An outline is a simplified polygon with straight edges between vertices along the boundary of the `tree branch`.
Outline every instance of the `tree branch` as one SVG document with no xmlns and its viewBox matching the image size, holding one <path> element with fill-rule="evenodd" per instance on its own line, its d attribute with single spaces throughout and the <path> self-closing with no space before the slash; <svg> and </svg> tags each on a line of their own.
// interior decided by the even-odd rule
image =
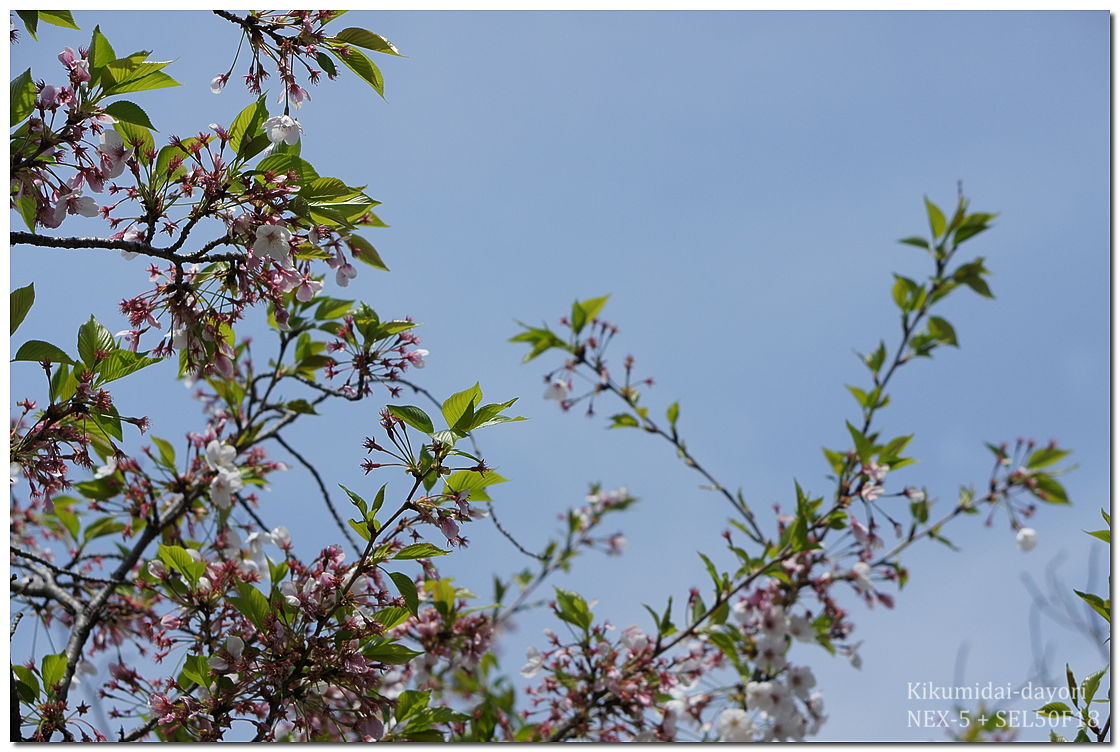
<svg viewBox="0 0 1120 752">
<path fill-rule="evenodd" d="M 225 253 L 206 256 L 209 251 L 218 246 L 229 242 L 229 236 L 224 236 L 208 243 L 199 251 L 186 256 L 177 255 L 173 250 L 182 245 L 181 241 L 168 248 L 158 248 L 143 242 L 91 237 L 72 237 L 62 238 L 21 231 L 11 231 L 10 236 L 10 245 L 21 244 L 64 249 L 100 249 L 125 251 L 177 263 L 200 260 L 204 257 L 209 261 L 238 261 L 244 259 L 244 255 L 239 253 Z"/>
<path fill-rule="evenodd" d="M 277 434 L 271 437 L 309 471 L 318 486 L 323 499 L 337 525 L 352 548 L 359 554 L 362 550 L 355 542 L 351 535 L 347 525 L 345 525 L 331 499 L 328 491 L 321 476 L 315 467 L 305 458 L 288 444 L 278 433 Z"/>
</svg>

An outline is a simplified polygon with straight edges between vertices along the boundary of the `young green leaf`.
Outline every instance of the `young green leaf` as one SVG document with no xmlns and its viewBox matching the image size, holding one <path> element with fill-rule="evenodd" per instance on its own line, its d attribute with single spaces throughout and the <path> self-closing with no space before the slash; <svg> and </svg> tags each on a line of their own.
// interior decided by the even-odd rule
<svg viewBox="0 0 1120 752">
<path fill-rule="evenodd" d="M 105 107 L 105 112 L 120 121 L 135 124 L 153 130 L 157 130 L 152 123 L 149 117 L 145 111 L 137 105 L 127 100 L 119 100 L 110 104 Z"/>
<path fill-rule="evenodd" d="M 59 348 L 49 343 L 39 340 L 30 340 L 20 347 L 13 360 L 24 362 L 40 362 L 45 361 L 53 363 L 62 363 L 75 365 L 75 361 Z"/>
<path fill-rule="evenodd" d="M 34 283 L 10 292 L 10 335 L 13 335 L 25 318 L 34 303 L 35 298 Z"/>
<path fill-rule="evenodd" d="M 380 35 L 361 28 L 345 28 L 336 34 L 336 39 L 347 44 L 361 47 L 385 54 L 400 56 L 400 52 L 391 42 Z"/>
<path fill-rule="evenodd" d="M 10 82 L 10 126 L 14 126 L 26 119 L 33 112 L 37 93 L 37 89 L 31 76 L 31 69 L 29 68 Z"/>
<path fill-rule="evenodd" d="M 348 46 L 345 53 L 337 49 L 331 50 L 338 60 L 369 84 L 380 96 L 384 97 L 384 82 L 382 74 L 376 65 L 363 53 L 353 47 Z"/>
<path fill-rule="evenodd" d="M 940 239 L 944 233 L 946 228 L 946 220 L 941 210 L 927 198 L 925 198 L 925 203 L 930 227 L 934 240 Z"/>
<path fill-rule="evenodd" d="M 390 413 L 401 420 L 406 424 L 419 431 L 426 434 L 431 434 L 434 430 L 434 426 L 430 418 L 421 408 L 407 405 L 388 405 L 387 408 Z"/>
</svg>

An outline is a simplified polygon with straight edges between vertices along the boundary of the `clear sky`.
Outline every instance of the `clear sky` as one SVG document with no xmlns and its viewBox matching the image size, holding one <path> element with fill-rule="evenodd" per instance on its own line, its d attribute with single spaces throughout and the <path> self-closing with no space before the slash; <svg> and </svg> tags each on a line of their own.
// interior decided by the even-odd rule
<svg viewBox="0 0 1120 752">
<path fill-rule="evenodd" d="M 613 294 L 604 316 L 621 327 L 615 357 L 631 353 L 658 384 L 645 398 L 658 409 L 679 398 L 682 430 L 696 455 L 728 486 L 739 486 L 765 518 L 772 503 L 790 504 L 794 478 L 818 494 L 827 492 L 821 445 L 840 446 L 857 411 L 843 384 L 861 384 L 865 372 L 851 353 L 896 335 L 890 273 L 925 274 L 922 252 L 894 242 L 925 230 L 922 196 L 951 205 L 960 179 L 976 210 L 1000 213 L 996 228 L 964 247 L 988 259 L 994 302 L 962 291 L 944 306 L 962 346 L 902 370 L 881 426 L 887 434 L 917 433 L 910 449 L 921 462 L 898 473 L 895 484 L 924 485 L 948 508 L 961 484 L 984 484 L 991 462 L 982 442 L 1030 436 L 1072 447 L 1079 469 L 1065 479 L 1073 507 L 1040 509 L 1038 548 L 1021 554 L 1003 516 L 989 529 L 971 517 L 945 531 L 963 550 L 920 544 L 907 555 L 913 578 L 892 610 L 851 604 L 865 663 L 860 671 L 812 646 L 793 655 L 814 666 L 830 717 L 820 739 L 943 740 L 941 729 L 908 727 L 907 710 L 949 708 L 907 699 L 907 681 L 951 682 L 959 648 L 971 649 L 963 681 L 1015 685 L 1031 676 L 1030 603 L 1021 575 L 1041 579 L 1056 560 L 1069 588 L 1085 585 L 1090 541 L 1081 531 L 1100 528 L 1099 508 L 1109 504 L 1109 16 L 1098 12 L 381 12 L 355 12 L 338 23 L 368 27 L 392 39 L 408 58 L 378 60 L 386 77 L 386 102 L 353 78 L 319 87 L 299 114 L 305 130 L 304 154 L 321 173 L 368 186 L 390 227 L 371 236 L 393 272 L 364 269 L 344 296 L 367 299 L 384 316 L 415 316 L 430 354 L 421 382 L 444 396 L 479 380 L 489 397 L 523 397 L 516 412 L 532 420 L 480 435 L 486 457 L 512 481 L 494 492 L 502 520 L 530 547 L 542 546 L 564 508 L 582 503 L 588 482 L 627 487 L 643 501 L 617 522 L 631 543 L 621 559 L 591 554 L 557 582 L 600 601 L 595 613 L 622 627 L 649 622 L 641 607 L 708 582 L 694 551 L 718 552 L 727 509 L 657 441 L 636 432 L 605 432 L 603 420 L 564 414 L 541 398 L 544 359 L 521 367 L 513 319 L 555 322 L 574 298 Z M 43 26 L 41 40 L 12 47 L 12 69 L 58 78 L 57 50 L 85 43 L 98 22 L 118 51 L 152 48 L 184 86 L 137 96 L 165 138 L 228 122 L 249 100 L 236 82 L 214 97 L 206 84 L 228 67 L 237 39 L 229 25 L 203 12 L 76 12 L 82 33 Z M 113 332 L 127 327 L 115 303 L 147 285 L 142 265 L 110 252 L 15 248 L 12 254 L 12 287 L 35 280 L 40 299 L 66 303 L 35 307 L 20 333 L 71 344 L 77 326 L 93 311 Z M 360 441 L 373 427 L 376 403 L 337 407 L 291 436 L 330 478 L 366 490 Z M 292 527 L 302 552 L 312 552 L 338 539 L 306 475 L 296 468 L 265 497 L 264 519 Z M 167 364 L 132 379 L 147 391 L 119 395 L 121 411 L 152 414 L 156 436 L 177 437 L 196 425 L 197 410 Z M 483 522 L 467 528 L 472 547 L 443 566 L 485 598 L 492 571 L 508 573 L 530 564 Z M 1100 667 L 1098 653 L 1081 638 L 1046 623 L 1054 669 L 1069 660 L 1080 677 Z M 505 667 L 514 675 L 545 621 L 529 618 L 508 642 Z M 39 394 L 32 368 L 15 368 L 12 399 Z"/>
</svg>

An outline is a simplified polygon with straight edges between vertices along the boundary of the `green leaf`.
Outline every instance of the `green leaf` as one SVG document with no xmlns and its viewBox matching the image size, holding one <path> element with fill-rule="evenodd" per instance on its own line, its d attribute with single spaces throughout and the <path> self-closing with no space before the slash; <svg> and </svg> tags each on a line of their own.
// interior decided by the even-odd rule
<svg viewBox="0 0 1120 752">
<path fill-rule="evenodd" d="M 388 405 L 387 408 L 390 413 L 401 420 L 406 424 L 419 431 L 426 434 L 431 434 L 434 430 L 434 426 L 430 418 L 421 408 L 407 405 Z"/>
<path fill-rule="evenodd" d="M 325 72 L 332 78 L 337 75 L 337 69 L 330 57 L 322 52 L 316 52 L 316 59 L 320 67 Z"/>
<path fill-rule="evenodd" d="M 94 82 L 97 78 L 97 72 L 106 65 L 116 59 L 116 53 L 98 25 L 94 29 L 89 47 L 89 54 L 88 58 L 90 71 Z"/>
<path fill-rule="evenodd" d="M 126 146 L 136 150 L 136 157 L 141 164 L 148 164 L 148 153 L 156 151 L 154 138 L 148 128 L 125 121 L 118 121 L 113 127 L 121 136 Z"/>
<path fill-rule="evenodd" d="M 481 401 L 483 394 L 477 381 L 472 387 L 454 394 L 444 401 L 441 407 L 441 411 L 450 429 L 469 430 L 465 428 L 461 428 L 460 425 L 469 426 L 474 415 L 474 407 Z"/>
<path fill-rule="evenodd" d="M 368 519 L 368 506 L 364 499 L 359 495 L 342 484 L 338 484 L 341 489 L 347 494 L 353 504 L 360 512 L 363 519 Z"/>
<path fill-rule="evenodd" d="M 97 384 L 101 386 L 122 378 L 151 365 L 161 362 L 161 359 L 147 357 L 141 354 L 122 349 L 118 349 L 111 352 L 107 358 L 101 362 L 97 370 Z"/>
<path fill-rule="evenodd" d="M 34 283 L 10 292 L 10 335 L 13 335 L 25 318 L 34 303 L 35 298 Z"/>
<path fill-rule="evenodd" d="M 242 582 L 237 585 L 240 597 L 231 597 L 230 600 L 237 609 L 243 614 L 260 630 L 264 630 L 266 621 L 271 609 L 268 599 L 258 590 L 250 584 Z"/>
<path fill-rule="evenodd" d="M 37 39 L 38 11 L 30 10 L 17 10 L 16 13 L 24 23 L 26 28 L 32 39 Z"/>
<path fill-rule="evenodd" d="M 597 317 L 609 299 L 609 295 L 582 301 L 574 302 L 572 306 L 571 319 L 571 325 L 574 332 L 578 334 L 584 327 L 588 323 Z"/>
<path fill-rule="evenodd" d="M 110 516 L 105 516 L 93 522 L 87 526 L 83 534 L 83 540 L 87 543 L 95 539 L 115 534 L 125 529 L 126 525 L 122 522 Z"/>
<path fill-rule="evenodd" d="M 246 159 L 245 148 L 261 131 L 262 124 L 268 117 L 267 107 L 264 102 L 264 94 L 240 112 L 233 121 L 229 130 L 230 144 L 236 154 Z"/>
<path fill-rule="evenodd" d="M 593 618 L 586 601 L 576 593 L 555 587 L 556 597 L 556 608 L 558 616 L 563 620 L 579 627 L 586 632 L 590 628 Z"/>
<path fill-rule="evenodd" d="M 205 571 L 205 564 L 192 558 L 183 547 L 170 545 L 160 544 L 158 550 L 158 557 L 169 568 L 177 572 L 185 578 L 193 585 L 197 584 L 199 579 Z"/>
<path fill-rule="evenodd" d="M 302 185 L 300 195 L 309 201 L 319 201 L 351 195 L 355 192 L 340 179 L 331 177 L 321 177 Z"/>
<path fill-rule="evenodd" d="M 370 523 L 364 520 L 360 521 L 351 519 L 346 520 L 349 525 L 363 540 L 368 541 L 371 539 L 372 535 L 370 528 Z"/>
<path fill-rule="evenodd" d="M 381 508 L 384 502 L 386 488 L 388 484 L 386 482 L 379 490 L 375 496 L 370 508 L 366 516 L 366 520 L 372 520 Z"/>
<path fill-rule="evenodd" d="M 929 249 L 930 247 L 929 241 L 923 238 L 914 236 L 905 238 L 898 241 L 901 244 L 905 244 L 925 249 Z"/>
<path fill-rule="evenodd" d="M 422 653 L 411 649 L 400 643 L 392 641 L 383 641 L 379 639 L 375 639 L 361 649 L 362 654 L 367 658 L 384 664 L 399 665 L 405 664 Z"/>
<path fill-rule="evenodd" d="M 110 332 L 91 315 L 88 322 L 79 327 L 77 345 L 79 357 L 86 365 L 92 367 L 97 362 L 96 356 L 99 352 L 107 355 L 118 349 Z"/>
<path fill-rule="evenodd" d="M 61 653 L 59 654 L 47 655 L 43 657 L 40 671 L 44 686 L 49 692 L 53 691 L 54 687 L 60 683 L 64 677 L 67 663 L 66 655 Z"/>
<path fill-rule="evenodd" d="M 501 415 L 502 411 L 510 407 L 517 402 L 517 397 L 503 403 L 496 403 L 485 405 L 475 410 L 473 418 L 467 430 L 472 430 L 502 423 L 526 420 L 522 417 L 512 417 Z"/>
<path fill-rule="evenodd" d="M 491 469 L 484 473 L 471 470 L 459 470 L 446 477 L 445 482 L 448 492 L 457 493 L 465 490 L 469 492 L 469 499 L 475 501 L 489 501 L 490 498 L 485 489 L 490 486 L 506 482 L 508 480 Z"/>
<path fill-rule="evenodd" d="M 1105 600 L 1096 595 L 1074 590 L 1074 592 L 1107 621 L 1111 624 L 1111 607 L 1110 600 Z"/>
<path fill-rule="evenodd" d="M 26 194 L 16 199 L 16 207 L 27 228 L 33 232 L 36 226 L 37 204 L 35 198 L 30 194 Z"/>
<path fill-rule="evenodd" d="M 925 198 L 925 203 L 931 231 L 935 240 L 940 238 L 944 234 L 946 227 L 946 220 L 941 210 L 927 198 Z"/>
<path fill-rule="evenodd" d="M 1088 706 L 1093 700 L 1099 687 L 1100 682 L 1104 674 L 1108 672 L 1107 667 L 1092 674 L 1083 681 L 1081 685 L 1081 694 L 1085 705 Z"/>
<path fill-rule="evenodd" d="M 297 156 L 290 154 L 273 154 L 260 161 L 255 170 L 259 173 L 269 172 L 281 174 L 295 173 L 297 183 L 301 185 L 313 181 L 319 177 L 318 173 L 310 163 Z"/>
<path fill-rule="evenodd" d="M 1049 466 L 1061 460 L 1070 454 L 1070 452 L 1056 447 L 1043 447 L 1033 452 L 1029 457 L 1026 464 L 1027 469 L 1037 469 Z"/>
<path fill-rule="evenodd" d="M 26 119 L 33 112 L 37 93 L 37 89 L 31 77 L 31 69 L 29 68 L 10 82 L 10 126 L 14 126 Z"/>
<path fill-rule="evenodd" d="M 627 413 L 620 413 L 610 417 L 612 422 L 608 429 L 627 427 L 634 428 L 640 427 L 640 423 L 634 416 Z"/>
<path fill-rule="evenodd" d="M 1051 475 L 1044 473 L 1038 473 L 1031 477 L 1034 479 L 1034 486 L 1030 488 L 1031 493 L 1041 500 L 1053 504 L 1070 504 L 1067 494 L 1063 486 L 1055 479 Z"/>
<path fill-rule="evenodd" d="M 332 50 L 337 59 L 369 84 L 380 96 L 384 97 L 384 81 L 381 73 L 377 66 L 363 53 L 353 47 L 349 47 L 347 53 L 343 54 L 336 49 Z"/>
<path fill-rule="evenodd" d="M 18 693 L 21 701 L 26 704 L 34 704 L 37 700 L 41 691 L 38 680 L 32 672 L 26 666 L 11 664 L 11 670 L 16 676 L 18 684 Z"/>
<path fill-rule="evenodd" d="M 900 275 L 895 274 L 896 280 L 892 288 L 892 297 L 898 307 L 903 311 L 911 311 L 919 307 L 923 297 L 924 289 L 914 281 Z"/>
<path fill-rule="evenodd" d="M 75 23 L 70 11 L 66 10 L 37 10 L 39 20 L 56 26 L 78 30 L 79 28 Z"/>
<path fill-rule="evenodd" d="M 307 399 L 298 399 L 287 402 L 284 406 L 286 410 L 290 410 L 298 414 L 318 415 L 313 406 Z"/>
<path fill-rule="evenodd" d="M 396 585 L 406 603 L 407 608 L 413 615 L 417 615 L 419 604 L 419 598 L 417 589 L 415 583 L 408 575 L 398 572 L 389 572 L 389 576 Z"/>
<path fill-rule="evenodd" d="M 32 340 L 25 343 L 19 348 L 13 360 L 18 361 L 38 362 L 45 361 L 75 365 L 73 360 L 59 348 L 49 343 L 39 340 Z"/>
<path fill-rule="evenodd" d="M 958 343 L 955 331 L 951 324 L 941 317 L 931 316 L 929 320 L 929 333 L 936 339 L 948 345 L 954 346 L 958 346 Z"/>
<path fill-rule="evenodd" d="M 129 101 L 123 100 L 119 100 L 108 105 L 104 108 L 105 112 L 120 121 L 135 124 L 153 130 L 157 130 L 144 110 L 137 105 Z"/>
<path fill-rule="evenodd" d="M 200 655 L 188 655 L 184 661 L 184 667 L 181 674 L 184 678 L 200 686 L 209 687 L 211 683 L 211 670 L 208 657 Z"/>
<path fill-rule="evenodd" d="M 671 427 L 675 428 L 679 415 L 680 410 L 678 402 L 674 402 L 667 408 L 666 417 Z"/>
<path fill-rule="evenodd" d="M 1068 705 L 1062 702 L 1051 702 L 1036 710 L 1035 712 L 1042 715 L 1054 717 L 1074 716 Z"/>
<path fill-rule="evenodd" d="M 351 235 L 347 238 L 347 242 L 351 251 L 356 258 L 366 264 L 385 271 L 389 271 L 389 269 L 380 256 L 378 252 L 371 243 L 363 237 L 356 235 Z"/>
<path fill-rule="evenodd" d="M 407 546 L 392 556 L 393 559 L 400 560 L 427 558 L 444 555 L 451 553 L 428 543 L 420 543 Z"/>
<path fill-rule="evenodd" d="M 163 72 L 157 71 L 135 79 L 130 79 L 107 88 L 104 93 L 108 96 L 126 93 L 143 91 L 180 86 L 178 82 Z M 112 64 L 104 68 L 107 73 L 111 68 Z"/>
<path fill-rule="evenodd" d="M 160 464 L 169 469 L 174 470 L 176 465 L 176 454 L 174 448 L 171 443 L 158 437 L 152 436 L 151 440 L 158 450 Z"/>
<path fill-rule="evenodd" d="M 884 363 L 887 355 L 885 343 L 881 341 L 879 346 L 874 353 L 864 357 L 864 361 L 868 368 L 874 372 L 878 372 Z"/>
<path fill-rule="evenodd" d="M 371 618 L 382 625 L 383 630 L 388 631 L 398 626 L 409 618 L 410 614 L 409 609 L 401 607 L 387 607 L 379 610 L 373 614 Z"/>
<path fill-rule="evenodd" d="M 361 28 L 345 28 L 335 35 L 335 39 L 353 45 L 390 55 L 400 56 L 400 52 L 391 42 L 380 35 Z"/>
<path fill-rule="evenodd" d="M 874 444 L 864 436 L 862 432 L 855 428 L 850 422 L 846 422 L 846 424 L 851 436 L 858 456 L 862 464 L 867 464 L 870 460 L 874 452 Z"/>
</svg>

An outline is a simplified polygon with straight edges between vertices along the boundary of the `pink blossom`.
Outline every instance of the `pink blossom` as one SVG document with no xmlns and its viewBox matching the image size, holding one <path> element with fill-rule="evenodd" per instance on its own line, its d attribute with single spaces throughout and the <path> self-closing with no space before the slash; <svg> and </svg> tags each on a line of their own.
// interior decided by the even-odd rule
<svg viewBox="0 0 1120 752">
<path fill-rule="evenodd" d="M 336 283 L 341 287 L 347 287 L 351 279 L 356 278 L 357 272 L 354 266 L 347 262 L 344 262 L 336 268 Z"/>
<path fill-rule="evenodd" d="M 315 296 L 323 287 L 323 283 L 306 276 L 304 276 L 296 291 L 296 299 L 302 302 L 310 302 Z"/>
<path fill-rule="evenodd" d="M 58 55 L 58 59 L 67 67 L 71 74 L 72 79 L 76 82 L 86 83 L 91 80 L 88 61 L 76 53 L 71 47 L 66 47 L 63 52 Z"/>
<path fill-rule="evenodd" d="M 441 516 L 437 523 L 438 526 L 445 536 L 450 541 L 456 538 L 459 533 L 459 525 L 449 516 Z"/>
<path fill-rule="evenodd" d="M 97 149 L 102 156 L 103 174 L 104 178 L 116 178 L 123 173 L 127 161 L 132 157 L 133 149 L 125 147 L 123 137 L 117 131 L 105 129 L 100 135 Z"/>
</svg>

